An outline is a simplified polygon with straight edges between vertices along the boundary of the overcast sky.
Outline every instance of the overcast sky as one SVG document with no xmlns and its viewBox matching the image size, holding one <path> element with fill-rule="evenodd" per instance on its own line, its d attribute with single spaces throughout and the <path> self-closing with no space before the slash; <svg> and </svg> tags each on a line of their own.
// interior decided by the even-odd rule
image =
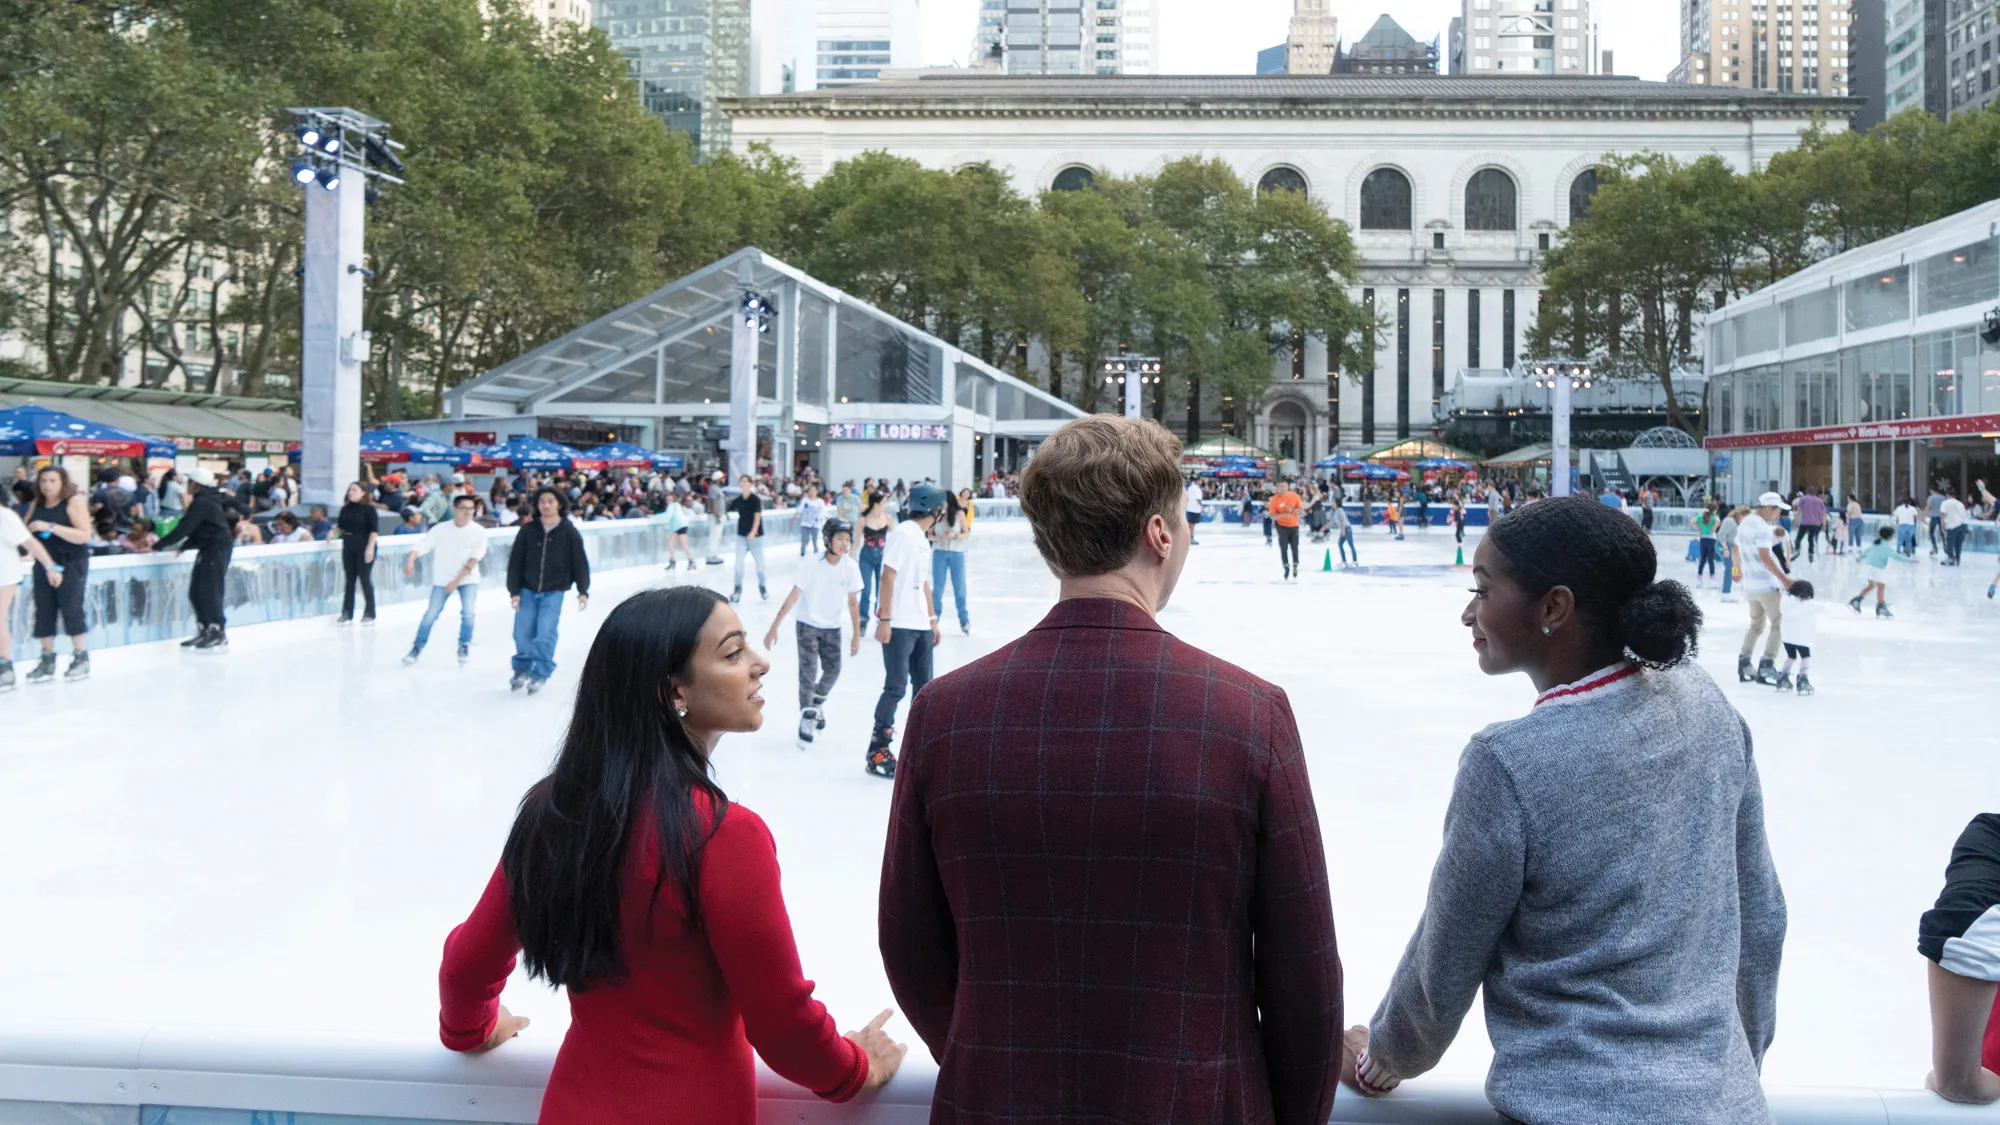
<svg viewBox="0 0 2000 1125">
<path fill-rule="evenodd" d="M 1291 0 L 1154 0 L 1159 7 L 1160 72 L 1172 74 L 1254 73 L 1256 51 L 1283 42 L 1293 5 Z M 1594 16 L 1600 27 L 1603 47 L 1614 50 L 1617 73 L 1662 80 L 1678 61 L 1677 0 L 1596 0 Z M 1357 39 L 1386 11 L 1419 40 L 1442 39 L 1452 16 L 1461 10 L 1460 0 L 1404 0 L 1391 6 L 1380 0 L 1332 0 L 1345 40 Z M 977 0 L 922 0 L 927 65 L 964 63 L 976 22 Z"/>
</svg>

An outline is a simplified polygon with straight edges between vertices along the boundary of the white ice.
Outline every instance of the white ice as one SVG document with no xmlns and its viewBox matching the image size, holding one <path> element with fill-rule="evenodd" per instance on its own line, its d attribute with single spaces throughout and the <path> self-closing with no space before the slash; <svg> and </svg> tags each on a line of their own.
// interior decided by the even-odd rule
<svg viewBox="0 0 2000 1125">
<path fill-rule="evenodd" d="M 548 765 L 593 628 L 623 593 L 686 575 L 633 569 L 601 575 L 589 610 L 566 606 L 557 678 L 538 699 L 508 694 L 509 612 L 498 583 L 483 590 L 471 665 L 453 662 L 454 603 L 417 668 L 400 667 L 420 606 L 389 607 L 376 627 L 337 629 L 328 618 L 237 629 L 228 655 L 196 658 L 169 644 L 100 652 L 91 681 L 20 689 L 0 701 L 0 963 L 8 966 L 7 1018 L 355 1030 L 402 1037 L 435 1029 L 437 952 L 492 870 L 519 795 Z M 1853 616 L 1839 603 L 1859 585 L 1848 562 L 1806 568 L 1826 593 L 1812 699 L 1734 683 L 1733 662 L 1745 610 L 1703 591 L 1709 622 L 1702 661 L 1750 720 L 1768 801 L 1770 835 L 1790 908 L 1777 1041 L 1765 1071 L 1773 1084 L 1918 1087 L 1927 1068 L 1928 1025 L 1915 923 L 1937 892 L 1952 841 L 1973 813 L 2000 808 L 1992 665 L 2000 614 L 1983 596 L 1993 559 L 1975 555 L 1964 571 L 1899 567 L 1894 621 Z M 1458 754 L 1471 732 L 1526 710 L 1533 694 L 1525 678 L 1483 678 L 1458 620 L 1467 580 L 1443 528 L 1391 544 L 1378 529 L 1362 534 L 1364 561 L 1389 572 L 1321 572 L 1322 548 L 1309 547 L 1306 574 L 1288 585 L 1256 530 L 1207 528 L 1163 624 L 1180 636 L 1280 684 L 1290 693 L 1308 749 L 1329 860 L 1350 1022 L 1366 1021 L 1418 916 Z M 850 661 L 830 704 L 831 724 L 810 754 L 798 751 L 790 629 L 772 656 L 765 730 L 724 740 L 716 762 L 723 787 L 773 825 L 805 968 L 845 1027 L 891 1002 L 875 949 L 875 901 L 889 785 L 861 771 L 867 717 L 882 681 L 876 645 Z M 1020 524 L 980 523 L 970 555 L 973 635 L 945 634 L 941 672 L 992 650 L 1038 621 L 1056 590 Z M 567 1019 L 561 995 L 517 977 L 504 1000 L 553 1043 Z M 1491 1052 L 1476 1010 L 1441 1068 L 1457 1076 L 1482 1074 Z M 741 607 L 760 639 L 793 570 L 792 552 L 773 542 L 772 600 Z M 1691 576 L 1683 540 L 1661 539 L 1666 575 Z M 727 569 L 699 574 L 726 589 Z"/>
</svg>

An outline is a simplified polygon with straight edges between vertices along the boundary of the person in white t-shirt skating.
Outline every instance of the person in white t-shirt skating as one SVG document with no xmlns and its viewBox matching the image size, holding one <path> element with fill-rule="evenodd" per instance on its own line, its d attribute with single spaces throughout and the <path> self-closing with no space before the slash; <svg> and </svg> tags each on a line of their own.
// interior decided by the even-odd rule
<svg viewBox="0 0 2000 1125">
<path fill-rule="evenodd" d="M 461 613 L 457 650 L 458 662 L 464 665 L 469 659 L 469 646 L 473 637 L 479 570 L 487 550 L 486 529 L 472 521 L 477 498 L 463 493 L 453 499 L 452 522 L 431 527 L 405 559 L 404 576 L 414 576 L 417 557 L 433 554 L 433 583 L 427 608 L 421 621 L 411 650 L 403 659 L 404 665 L 413 664 L 420 658 L 431 631 L 454 590 L 459 594 Z"/>
<path fill-rule="evenodd" d="M 1185 489 L 1184 514 L 1191 529 L 1196 528 L 1202 520 L 1204 512 L 1204 495 L 1198 481 L 1190 480 Z M 1198 545 L 1198 540 L 1192 539 L 1190 545 Z"/>
<path fill-rule="evenodd" d="M 1810 582 L 1802 579 L 1793 581 L 1783 600 L 1784 644 L 1786 660 L 1775 686 L 1779 691 L 1794 690 L 1800 695 L 1813 695 L 1814 689 L 1808 676 L 1817 634 L 1817 606 L 1814 587 Z M 1792 674 L 1795 666 L 1797 670 L 1796 682 Z"/>
<path fill-rule="evenodd" d="M 776 646 L 780 623 L 796 604 L 800 612 L 795 626 L 798 657 L 798 686 L 801 716 L 797 739 L 802 750 L 810 747 L 818 730 L 825 728 L 824 705 L 842 670 L 841 625 L 844 620 L 853 626 L 849 656 L 858 654 L 862 638 L 859 599 L 863 586 L 860 568 L 851 555 L 852 531 L 844 522 L 834 518 L 823 525 L 825 550 L 821 558 L 801 564 L 798 577 L 764 637 L 767 652 Z"/>
<path fill-rule="evenodd" d="M 15 596 L 25 573 L 21 563 L 20 551 L 25 548 L 34 561 L 41 564 L 51 587 L 59 588 L 64 578 L 63 571 L 12 508 L 0 504 L 0 692 L 13 690 L 17 682 L 10 658 L 13 646 L 10 626 Z"/>
<path fill-rule="evenodd" d="M 1739 654 L 1739 681 L 1753 681 L 1775 686 L 1779 678 L 1774 662 L 1782 643 L 1782 594 L 1793 582 L 1775 557 L 1773 522 L 1791 508 L 1776 492 L 1766 492 L 1759 498 L 1756 509 L 1739 521 L 1737 536 L 1744 591 L 1751 618 Z M 1768 624 L 1769 633 L 1762 659 L 1753 672 L 1750 658 Z"/>
<path fill-rule="evenodd" d="M 867 772 L 889 779 L 895 776 L 896 758 L 891 751 L 897 707 L 906 693 L 915 694 L 933 677 L 933 648 L 940 640 L 931 588 L 932 552 L 928 532 L 947 501 L 943 491 L 927 484 L 910 489 L 906 503 L 910 517 L 890 530 L 884 549 L 877 609 L 877 638 L 883 647 L 886 676 L 884 688 L 876 706 L 866 761 Z"/>
</svg>

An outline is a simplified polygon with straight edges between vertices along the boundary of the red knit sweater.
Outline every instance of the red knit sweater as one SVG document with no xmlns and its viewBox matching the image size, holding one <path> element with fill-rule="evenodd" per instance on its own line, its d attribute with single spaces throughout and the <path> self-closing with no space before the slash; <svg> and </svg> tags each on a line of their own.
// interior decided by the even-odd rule
<svg viewBox="0 0 2000 1125">
<path fill-rule="evenodd" d="M 572 1022 L 555 1062 L 538 1119 L 541 1125 L 750 1125 L 756 1118 L 754 1047 L 775 1072 L 831 1101 L 846 1101 L 859 1092 L 868 1074 L 867 1055 L 842 1036 L 802 972 L 780 885 L 773 838 L 759 816 L 733 803 L 700 858 L 700 929 L 689 927 L 677 895 L 663 889 L 647 915 L 658 851 L 651 825 L 639 824 L 625 864 L 622 921 L 626 979 L 571 994 Z M 498 1000 L 519 952 L 505 875 L 496 869 L 472 915 L 447 938 L 440 976 L 440 1034 L 445 1046 L 462 1052 L 480 1047 L 497 1020 Z"/>
</svg>

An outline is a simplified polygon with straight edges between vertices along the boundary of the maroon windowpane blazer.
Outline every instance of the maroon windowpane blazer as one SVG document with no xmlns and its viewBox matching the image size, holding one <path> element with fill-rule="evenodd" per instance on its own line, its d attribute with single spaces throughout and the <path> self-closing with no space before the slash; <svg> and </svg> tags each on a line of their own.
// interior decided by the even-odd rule
<svg viewBox="0 0 2000 1125">
<path fill-rule="evenodd" d="M 881 885 L 879 944 L 900 1008 L 940 1062 L 933 1124 L 1093 1122 L 1138 1125 L 1323 1125 L 1332 1110 L 1340 1058 L 1342 987 L 1323 847 L 1296 724 L 1283 691 L 1171 637 L 1141 610 L 1117 600 L 1062 601 L 1024 638 L 931 683 L 914 700 L 897 775 Z"/>
</svg>

